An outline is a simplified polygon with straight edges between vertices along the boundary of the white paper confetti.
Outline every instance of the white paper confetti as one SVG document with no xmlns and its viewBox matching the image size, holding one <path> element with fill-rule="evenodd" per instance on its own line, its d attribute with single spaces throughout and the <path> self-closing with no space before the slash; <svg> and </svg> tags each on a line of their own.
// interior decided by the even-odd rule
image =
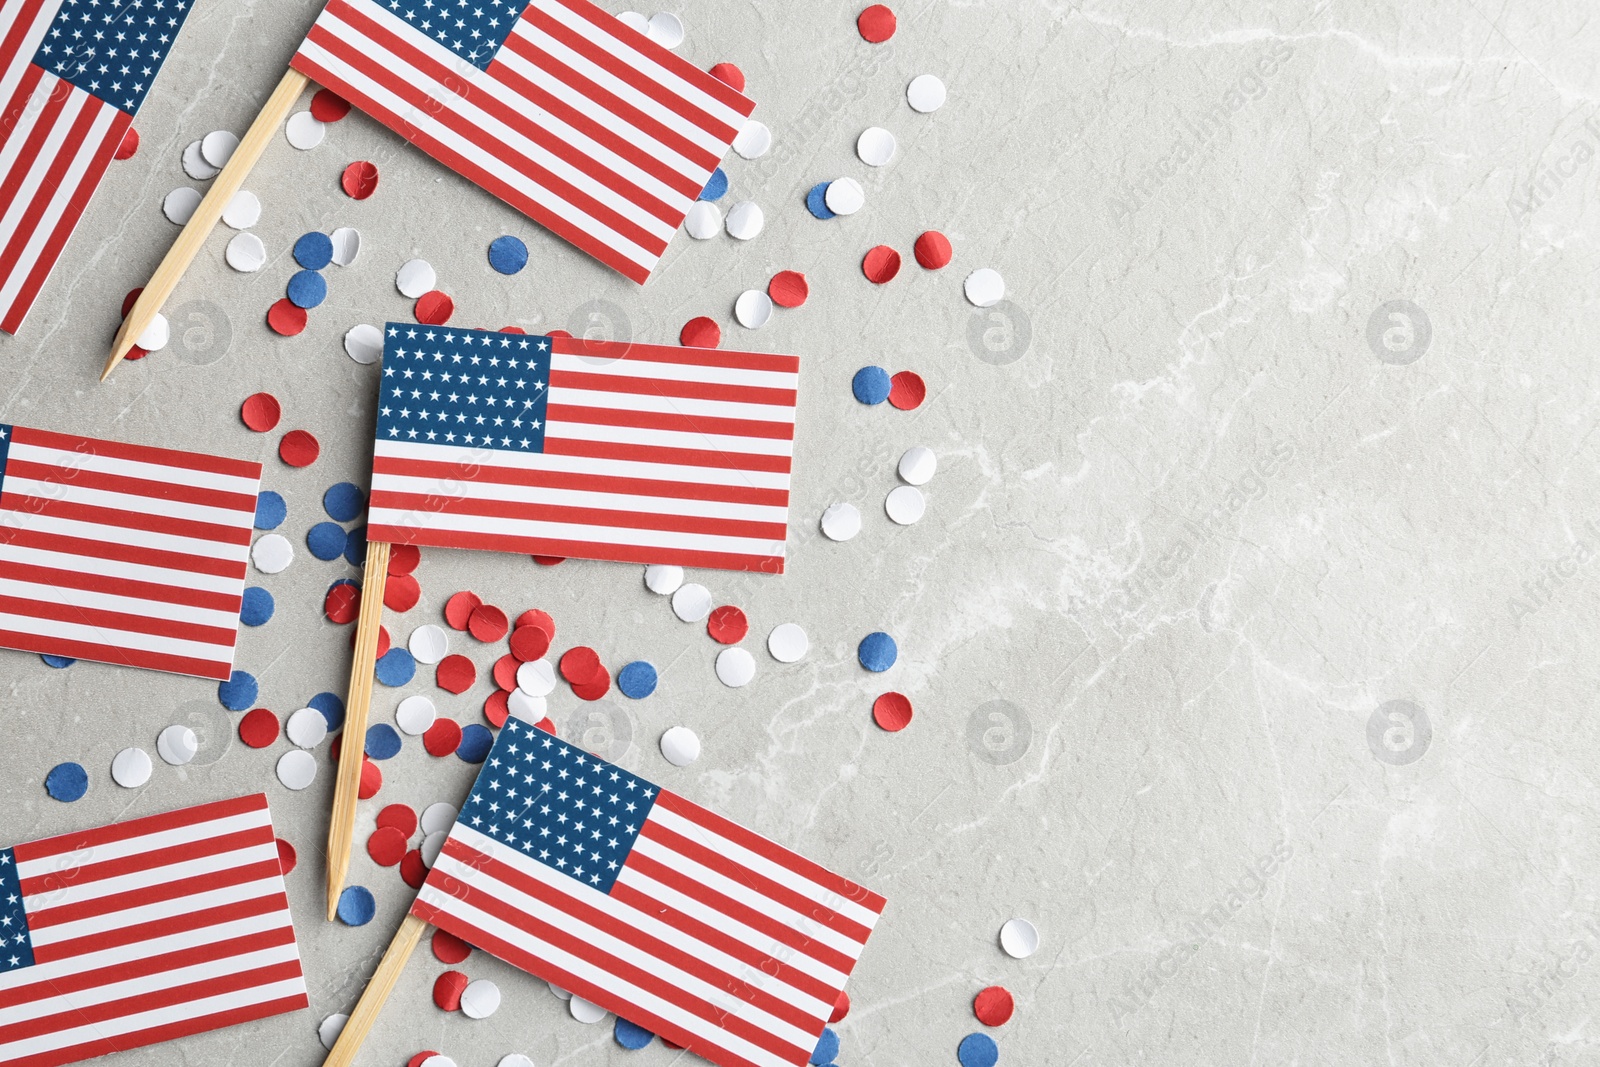
<svg viewBox="0 0 1600 1067">
<path fill-rule="evenodd" d="M 683 584 L 685 576 L 684 567 L 673 565 L 648 565 L 645 570 L 644 582 L 647 588 L 658 595 L 671 595 Z"/>
<path fill-rule="evenodd" d="M 756 289 L 749 289 L 740 294 L 735 303 L 735 316 L 741 325 L 749 329 L 758 329 L 766 325 L 771 318 L 774 307 L 773 301 L 765 291 Z"/>
<path fill-rule="evenodd" d="M 981 268 L 971 273 L 964 281 L 964 290 L 966 297 L 971 303 L 980 308 L 990 307 L 1000 302 L 1005 296 L 1005 284 L 1000 274 L 991 268 Z"/>
<path fill-rule="evenodd" d="M 146 784 L 151 777 L 152 769 L 152 762 L 148 753 L 140 747 L 130 747 L 122 750 L 114 757 L 111 770 L 113 780 L 120 786 L 127 788 L 137 788 Z"/>
<path fill-rule="evenodd" d="M 202 153 L 202 141 L 197 139 L 189 144 L 184 151 L 182 157 L 182 167 L 186 175 L 195 180 L 204 181 L 212 179 L 220 172 L 220 168 L 214 167 L 206 161 Z"/>
<path fill-rule="evenodd" d="M 859 510 L 852 504 L 847 502 L 841 502 L 830 505 L 824 512 L 820 523 L 822 531 L 830 540 L 841 542 L 850 540 L 860 532 L 862 521 Z"/>
<path fill-rule="evenodd" d="M 773 658 L 784 663 L 793 663 L 803 659 L 809 649 L 809 639 L 804 629 L 795 623 L 783 623 L 774 628 L 769 634 L 768 649 Z"/>
<path fill-rule="evenodd" d="M 259 221 L 262 209 L 260 200 L 254 193 L 247 190 L 239 190 L 230 200 L 222 215 L 223 222 L 232 229 L 239 230 L 249 229 Z"/>
<path fill-rule="evenodd" d="M 685 219 L 685 230 L 695 240 L 707 240 L 713 238 L 722 230 L 723 220 L 720 209 L 713 203 L 706 201 L 696 201 L 689 210 Z"/>
<path fill-rule="evenodd" d="M 689 728 L 681 726 L 674 726 L 663 733 L 659 743 L 662 754 L 673 766 L 682 767 L 690 765 L 699 758 L 701 747 L 699 737 Z"/>
<path fill-rule="evenodd" d="M 706 619 L 712 607 L 712 596 L 707 588 L 697 583 L 687 583 L 676 590 L 672 598 L 672 607 L 675 614 L 684 622 L 695 623 Z"/>
<path fill-rule="evenodd" d="M 218 130 L 206 135 L 201 141 L 201 153 L 206 162 L 219 169 L 226 167 L 239 143 L 239 138 L 227 130 Z"/>
<path fill-rule="evenodd" d="M 161 759 L 170 765 L 181 766 L 191 762 L 198 750 L 198 740 L 193 730 L 183 724 L 173 724 L 162 730 L 157 739 L 157 751 Z"/>
<path fill-rule="evenodd" d="M 319 1039 L 326 1050 L 332 1050 L 348 1021 L 349 1015 L 342 1013 L 336 1013 L 326 1017 L 319 1026 L 318 1033 Z"/>
<path fill-rule="evenodd" d="M 437 279 L 435 270 L 427 261 L 420 259 L 411 259 L 400 267 L 396 276 L 396 285 L 401 294 L 411 299 L 417 299 L 436 288 Z"/>
<path fill-rule="evenodd" d="M 1014 958 L 1023 959 L 1033 955 L 1039 947 L 1040 939 L 1037 929 L 1029 920 L 1021 918 L 1012 918 L 1003 925 L 1000 934 L 1001 946 L 1006 953 Z"/>
<path fill-rule="evenodd" d="M 736 239 L 743 241 L 750 240 L 758 236 L 764 226 L 764 215 L 760 206 L 752 201 L 743 201 L 736 204 L 729 210 L 726 221 L 727 233 Z"/>
<path fill-rule="evenodd" d="M 286 138 L 292 147 L 303 151 L 313 149 L 322 143 L 326 133 L 326 124 L 317 119 L 309 110 L 294 113 L 288 120 L 285 127 Z"/>
<path fill-rule="evenodd" d="M 649 19 L 641 13 L 630 11 L 626 11 L 616 15 L 619 20 L 632 29 L 642 34 L 648 34 L 649 28 Z"/>
<path fill-rule="evenodd" d="M 856 147 L 858 157 L 869 166 L 880 167 L 887 165 L 893 158 L 897 149 L 896 139 L 888 130 L 878 127 L 870 127 L 859 135 Z"/>
<path fill-rule="evenodd" d="M 285 733 L 292 744 L 302 749 L 311 749 L 322 743 L 328 732 L 327 719 L 317 708 L 306 707 L 297 710 L 289 716 L 285 726 Z"/>
<path fill-rule="evenodd" d="M 340 227 L 331 234 L 333 249 L 332 263 L 341 267 L 351 265 L 358 256 L 361 245 L 360 231 L 350 227 Z"/>
<path fill-rule="evenodd" d="M 722 683 L 731 688 L 743 687 L 753 679 L 755 674 L 755 662 L 753 656 L 745 649 L 738 647 L 730 647 L 724 649 L 718 654 L 715 665 L 716 674 Z"/>
<path fill-rule="evenodd" d="M 295 749 L 284 754 L 276 764 L 276 774 L 282 784 L 287 788 L 294 791 L 300 791 L 310 786 L 315 778 L 317 769 L 316 759 L 310 752 L 299 749 Z"/>
<path fill-rule="evenodd" d="M 563 1001 L 570 1001 L 573 995 L 570 991 L 558 986 L 552 982 L 547 981 L 547 985 L 553 995 Z"/>
<path fill-rule="evenodd" d="M 203 197 L 198 191 L 190 187 L 179 187 L 170 191 L 163 200 L 162 210 L 168 220 L 180 226 L 186 225 L 201 202 Z"/>
<path fill-rule="evenodd" d="M 603 1020 L 608 1014 L 604 1009 L 574 994 L 568 1001 L 569 1011 L 573 1018 L 582 1023 L 589 1024 L 597 1023 Z"/>
<path fill-rule="evenodd" d="M 270 533 L 258 539 L 252 547 L 251 558 L 256 568 L 263 573 L 272 574 L 280 573 L 288 567 L 293 559 L 293 548 L 291 543 L 280 534 Z"/>
<path fill-rule="evenodd" d="M 263 243 L 259 237 L 253 233 L 243 232 L 235 235 L 229 242 L 225 251 L 225 259 L 229 266 L 242 273 L 253 273 L 259 271 L 267 262 L 267 254 Z"/>
<path fill-rule="evenodd" d="M 898 465 L 898 474 L 907 483 L 914 486 L 926 485 L 935 474 L 937 467 L 937 457 L 928 447 L 917 445 L 907 450 L 902 456 Z"/>
<path fill-rule="evenodd" d="M 919 113 L 931 113 L 939 109 L 946 102 L 946 86 L 936 75 L 924 74 L 916 77 L 909 84 L 907 90 L 907 99 L 910 106 Z"/>
<path fill-rule="evenodd" d="M 489 1018 L 498 1010 L 501 1002 L 501 993 L 497 985 L 489 979 L 477 979 L 470 982 L 462 992 L 460 1000 L 460 1010 L 470 1019 L 479 1020 Z"/>
<path fill-rule="evenodd" d="M 443 660 L 448 651 L 448 638 L 443 628 L 433 624 L 423 624 L 412 631 L 408 641 L 408 650 L 418 662 L 427 665 L 436 664 Z"/>
<path fill-rule="evenodd" d="M 548 714 L 548 697 L 531 695 L 519 687 L 507 696 L 507 705 L 509 713 L 520 720 L 535 725 Z"/>
<path fill-rule="evenodd" d="M 674 14 L 667 12 L 659 12 L 649 18 L 645 32 L 651 40 L 666 49 L 674 49 L 681 44 L 685 36 L 685 31 L 682 21 Z"/>
<path fill-rule="evenodd" d="M 919 489 L 912 485 L 898 486 L 888 494 L 885 501 L 885 510 L 890 519 L 900 525 L 912 525 L 923 517 L 926 506 L 925 499 Z"/>
<path fill-rule="evenodd" d="M 856 213 L 864 206 L 865 197 L 863 187 L 852 178 L 844 177 L 830 183 L 824 195 L 826 206 L 837 215 L 847 216 Z"/>
<path fill-rule="evenodd" d="M 352 327 L 345 335 L 343 343 L 347 355 L 357 363 L 365 365 L 375 364 L 382 356 L 383 336 L 378 327 L 363 323 Z"/>
<path fill-rule="evenodd" d="M 544 697 L 554 691 L 556 684 L 556 669 L 546 658 L 522 663 L 518 668 L 516 676 L 518 689 L 534 697 Z"/>
<path fill-rule="evenodd" d="M 170 339 L 170 323 L 163 314 L 157 313 L 146 328 L 139 336 L 134 344 L 148 352 L 160 351 L 166 347 Z"/>
<path fill-rule="evenodd" d="M 413 694 L 402 700 L 395 712 L 396 723 L 400 730 L 411 736 L 421 736 L 436 722 L 437 711 L 433 701 L 425 695 Z"/>
<path fill-rule="evenodd" d="M 748 119 L 732 142 L 732 147 L 738 155 L 747 160 L 757 159 L 766 154 L 772 143 L 772 135 L 770 129 L 763 123 L 754 119 Z"/>
<path fill-rule="evenodd" d="M 437 832 L 447 832 L 453 826 L 458 814 L 458 808 L 446 802 L 437 802 L 424 809 L 419 820 L 419 826 L 423 833 L 430 835 Z"/>
<path fill-rule="evenodd" d="M 425 866 L 431 869 L 441 852 L 448 835 L 448 829 L 440 829 L 427 834 L 420 848 L 421 859 Z"/>
</svg>

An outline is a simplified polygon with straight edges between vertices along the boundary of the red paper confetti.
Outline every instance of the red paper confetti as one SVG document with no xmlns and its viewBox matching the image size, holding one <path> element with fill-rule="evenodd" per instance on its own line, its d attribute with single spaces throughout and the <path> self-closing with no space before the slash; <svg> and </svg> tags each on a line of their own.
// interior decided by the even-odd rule
<svg viewBox="0 0 1600 1067">
<path fill-rule="evenodd" d="M 518 616 L 515 624 L 517 628 L 532 626 L 539 628 L 553 641 L 556 631 L 554 620 L 549 614 L 539 609 L 529 609 Z"/>
<path fill-rule="evenodd" d="M 442 757 L 453 754 L 459 746 L 462 732 L 461 727 L 452 719 L 440 717 L 434 723 L 423 735 L 424 748 L 431 756 Z"/>
<path fill-rule="evenodd" d="M 896 17 L 890 8 L 881 4 L 874 4 L 861 12 L 857 20 L 858 30 L 863 39 L 871 43 L 881 43 L 891 39 L 896 29 Z"/>
<path fill-rule="evenodd" d="M 381 770 L 376 763 L 363 756 L 361 775 L 358 791 L 358 798 L 363 800 L 370 799 L 378 793 L 382 786 L 383 778 Z"/>
<path fill-rule="evenodd" d="M 707 632 L 717 642 L 727 645 L 737 644 L 747 635 L 749 626 L 745 613 L 736 606 L 725 605 L 712 610 L 707 621 Z"/>
<path fill-rule="evenodd" d="M 329 747 L 329 755 L 330 761 L 336 764 L 339 762 L 343 738 L 343 734 L 339 733 L 334 735 Z"/>
<path fill-rule="evenodd" d="M 587 683 L 595 679 L 602 666 L 599 656 L 595 650 L 587 646 L 576 646 L 563 654 L 559 662 L 559 669 L 563 678 L 574 685 Z"/>
<path fill-rule="evenodd" d="M 768 295 L 776 305 L 786 308 L 794 308 L 802 306 L 809 296 L 809 284 L 805 274 L 792 270 L 784 270 L 775 275 L 769 282 Z"/>
<path fill-rule="evenodd" d="M 383 867 L 393 867 L 400 864 L 407 850 L 407 837 L 394 827 L 380 827 L 368 838 L 367 851 L 374 862 Z"/>
<path fill-rule="evenodd" d="M 144 358 L 150 353 L 146 350 L 135 345 L 130 348 L 129 352 L 124 358 L 128 361 L 137 361 Z"/>
<path fill-rule="evenodd" d="M 408 805 L 400 803 L 386 805 L 379 813 L 376 819 L 376 825 L 380 827 L 389 827 L 397 830 L 408 840 L 418 829 L 418 816 L 415 810 Z"/>
<path fill-rule="evenodd" d="M 586 701 L 596 701 L 605 696 L 611 687 L 611 675 L 602 665 L 590 681 L 583 683 L 574 683 L 572 689 L 575 695 Z"/>
<path fill-rule="evenodd" d="M 114 154 L 116 160 L 126 160 L 132 158 L 137 152 L 140 145 L 140 136 L 137 130 L 130 126 L 118 146 Z"/>
<path fill-rule="evenodd" d="M 918 237 L 914 245 L 914 254 L 917 261 L 923 268 L 931 270 L 941 269 L 951 261 L 953 252 L 951 243 L 941 232 L 929 230 Z"/>
<path fill-rule="evenodd" d="M 746 84 L 746 79 L 741 69 L 732 63 L 722 62 L 710 68 L 709 73 L 738 92 L 743 92 Z"/>
<path fill-rule="evenodd" d="M 141 286 L 130 290 L 125 296 L 121 308 L 121 316 L 125 319 L 145 289 Z"/>
<path fill-rule="evenodd" d="M 700 316 L 687 321 L 680 332 L 680 344 L 685 347 L 692 347 L 714 349 L 719 347 L 721 338 L 720 326 L 709 317 Z"/>
<path fill-rule="evenodd" d="M 899 410 L 913 410 L 922 404 L 926 397 L 927 387 L 923 379 L 913 371 L 901 371 L 891 377 L 891 389 L 888 399 L 890 404 Z"/>
<path fill-rule="evenodd" d="M 452 966 L 462 963 L 470 956 L 472 949 L 470 945 L 460 938 L 442 929 L 436 929 L 432 937 L 431 945 L 434 955 L 440 962 L 448 966 Z"/>
<path fill-rule="evenodd" d="M 470 688 L 476 682 L 476 668 L 472 660 L 461 654 L 453 654 L 447 656 L 438 663 L 436 670 L 436 681 L 439 687 L 455 694 L 460 694 Z"/>
<path fill-rule="evenodd" d="M 408 1062 L 406 1067 L 422 1067 L 422 1064 L 428 1059 L 439 1054 L 432 1050 L 425 1050 L 413 1056 Z M 421 883 L 420 880 L 415 888 L 420 888 Z M 420 853 L 415 853 L 418 857 L 419 864 L 420 862 Z M 423 868 L 424 876 L 427 868 Z"/>
<path fill-rule="evenodd" d="M 367 161 L 359 161 L 349 165 L 342 174 L 341 185 L 346 194 L 357 200 L 367 199 L 375 192 L 379 176 L 376 166 Z"/>
<path fill-rule="evenodd" d="M 280 724 L 276 714 L 265 708 L 256 708 L 246 714 L 241 720 L 239 726 L 240 739 L 249 747 L 260 749 L 270 746 L 278 739 Z"/>
<path fill-rule="evenodd" d="M 513 631 L 510 643 L 511 654 L 518 662 L 529 662 L 543 658 L 548 651 L 551 641 L 551 635 L 538 625 L 520 625 Z"/>
<path fill-rule="evenodd" d="M 419 323 L 430 325 L 445 325 L 454 314 L 454 305 L 451 297 L 439 290 L 433 290 L 426 293 L 416 301 L 414 311 L 415 317 Z"/>
<path fill-rule="evenodd" d="M 552 736 L 557 736 L 557 730 L 552 720 L 547 715 L 534 725 Z"/>
<path fill-rule="evenodd" d="M 324 610 L 329 620 L 336 624 L 343 625 L 354 621 L 358 616 L 361 592 L 359 588 L 350 584 L 339 584 L 331 587 L 325 598 Z"/>
<path fill-rule="evenodd" d="M 851 1004 L 847 991 L 841 990 L 836 1000 L 829 1022 L 836 1023 L 844 1019 L 848 1015 Z"/>
<path fill-rule="evenodd" d="M 445 617 L 448 625 L 453 629 L 464 632 L 467 628 L 472 615 L 482 604 L 481 599 L 476 594 L 469 591 L 462 591 L 451 596 L 445 605 Z"/>
<path fill-rule="evenodd" d="M 878 245 L 868 251 L 862 260 L 862 270 L 867 279 L 875 284 L 884 284 L 891 280 L 898 274 L 901 264 L 900 254 L 890 246 Z"/>
<path fill-rule="evenodd" d="M 558 565 L 566 561 L 566 557 L 543 555 L 531 555 L 531 559 L 537 564 L 542 566 L 551 567 Z M 560 331 L 552 331 L 546 335 L 553 337 L 562 332 Z"/>
<path fill-rule="evenodd" d="M 320 453 L 320 444 L 315 436 L 305 430 L 292 430 L 285 434 L 280 442 L 279 451 L 280 458 L 289 465 L 298 468 L 304 468 L 315 462 Z"/>
<path fill-rule="evenodd" d="M 414 572 L 420 561 L 420 549 L 414 545 L 401 544 L 392 546 L 387 572 L 389 576 L 409 575 Z"/>
<path fill-rule="evenodd" d="M 974 999 L 973 1007 L 974 1013 L 978 1020 L 986 1026 L 995 1027 L 1002 1025 L 1011 1018 L 1014 1010 L 1014 1002 L 1012 994 L 1002 986 L 988 986 L 979 992 Z"/>
<path fill-rule="evenodd" d="M 324 88 L 318 90 L 313 96 L 310 106 L 311 113 L 319 122 L 330 123 L 340 121 L 349 113 L 351 105 L 341 97 L 330 90 Z"/>
<path fill-rule="evenodd" d="M 496 729 L 503 727 L 509 715 L 508 699 L 509 693 L 504 690 L 497 690 L 486 699 L 483 708 L 483 713 L 486 720 Z"/>
<path fill-rule="evenodd" d="M 376 648 L 376 658 L 381 658 L 389 651 L 391 643 L 389 634 L 386 627 L 380 626 Z M 350 644 L 352 649 L 354 649 L 360 629 L 352 632 Z"/>
<path fill-rule="evenodd" d="M 421 889 L 427 875 L 427 868 L 423 861 L 420 849 L 410 849 L 403 858 L 400 865 L 400 873 L 403 880 L 408 886 L 414 889 Z"/>
<path fill-rule="evenodd" d="M 877 724 L 887 732 L 897 732 L 905 728 L 911 721 L 913 712 L 909 699 L 902 694 L 895 692 L 881 694 L 875 701 L 873 707 L 873 717 Z"/>
<path fill-rule="evenodd" d="M 459 1009 L 461 996 L 469 982 L 468 977 L 460 971 L 445 971 L 437 978 L 433 988 L 433 1000 L 438 1007 L 447 1012 L 453 1012 Z"/>
<path fill-rule="evenodd" d="M 515 655 L 507 654 L 497 660 L 492 670 L 493 679 L 498 688 L 508 693 L 514 690 L 517 686 L 516 673 L 521 663 Z"/>
<path fill-rule="evenodd" d="M 504 638 L 509 628 L 507 617 L 502 610 L 492 605 L 483 604 L 473 610 L 468 621 L 467 628 L 476 639 L 485 643 L 497 641 Z"/>
<path fill-rule="evenodd" d="M 281 873 L 286 876 L 295 869 L 297 862 L 297 854 L 292 844 L 281 838 L 277 838 L 276 843 L 279 855 Z"/>
<path fill-rule="evenodd" d="M 385 583 L 384 604 L 391 610 L 401 613 L 409 611 L 420 601 L 420 585 L 417 579 L 411 574 L 390 575 Z"/>
<path fill-rule="evenodd" d="M 269 432 L 277 426 L 281 417 L 281 407 L 277 399 L 270 393 L 260 392 L 247 397 L 241 406 L 240 412 L 241 420 L 250 430 L 260 433 Z"/>
<path fill-rule="evenodd" d="M 307 311 L 285 297 L 278 300 L 270 307 L 267 316 L 268 325 L 275 332 L 283 336 L 295 336 L 303 331 L 307 322 Z"/>
</svg>

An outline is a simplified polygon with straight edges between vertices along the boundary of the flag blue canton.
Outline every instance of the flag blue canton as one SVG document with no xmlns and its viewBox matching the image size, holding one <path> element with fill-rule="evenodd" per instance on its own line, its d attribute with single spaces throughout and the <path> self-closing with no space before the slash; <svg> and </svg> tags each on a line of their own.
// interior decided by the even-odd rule
<svg viewBox="0 0 1600 1067">
<path fill-rule="evenodd" d="M 388 323 L 384 348 L 377 438 L 381 440 L 478 447 L 522 453 L 543 452 L 551 350 L 549 337 Z"/>
<path fill-rule="evenodd" d="M 655 785 L 561 741 L 535 726 L 509 718 L 501 731 L 459 817 L 465 825 L 592 888 L 609 893 L 659 792 Z"/>
<path fill-rule="evenodd" d="M 510 34 L 526 5 L 515 0 L 387 0 L 388 8 L 419 32 L 442 45 L 480 69 L 487 69 Z"/>
<path fill-rule="evenodd" d="M 64 0 L 35 54 L 34 64 L 130 115 L 136 114 L 189 13 L 193 0 Z"/>
<path fill-rule="evenodd" d="M 0 850 L 0 974 L 32 966 L 34 959 L 13 850 Z"/>
</svg>

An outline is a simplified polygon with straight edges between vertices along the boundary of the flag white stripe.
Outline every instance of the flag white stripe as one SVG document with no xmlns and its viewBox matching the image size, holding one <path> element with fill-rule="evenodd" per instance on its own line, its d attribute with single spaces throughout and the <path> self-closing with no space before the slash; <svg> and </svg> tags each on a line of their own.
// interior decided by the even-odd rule
<svg viewBox="0 0 1600 1067">
<path fill-rule="evenodd" d="M 10 528 L 23 528 L 56 535 L 101 542 L 112 546 L 123 547 L 129 544 L 131 531 L 125 528 L 29 511 L 8 501 L 4 510 L 0 510 L 0 531 Z M 156 549 L 241 564 L 240 581 L 250 547 L 248 543 L 235 544 L 150 531 L 137 531 L 138 547 Z"/>
<path fill-rule="evenodd" d="M 546 426 L 546 440 L 576 440 L 764 456 L 790 457 L 793 451 L 793 441 L 699 432 L 654 429 L 587 423 L 563 419 Z"/>
<path fill-rule="evenodd" d="M 668 415 L 737 419 L 793 426 L 794 420 L 793 405 L 770 405 L 645 393 L 620 392 L 552 386 L 549 392 L 549 403 Z"/>
<path fill-rule="evenodd" d="M 657 379 L 723 386 L 731 385 L 760 387 L 793 392 L 798 389 L 799 375 L 795 372 L 704 365 L 652 360 L 646 357 L 631 355 L 619 358 L 605 358 L 557 352 L 552 355 L 552 373 L 572 374 L 609 375 L 632 379 Z"/>
<path fill-rule="evenodd" d="M 15 440 L 8 451 L 8 460 L 20 460 L 72 470 L 82 470 L 95 473 L 117 475 L 160 483 L 173 483 L 196 488 L 237 493 L 249 498 L 248 507 L 241 503 L 241 511 L 252 514 L 260 480 L 177 465 L 168 465 L 86 451 L 67 450 Z M 84 443 L 91 448 L 99 442 L 85 439 Z"/>
<path fill-rule="evenodd" d="M 145 598 L 126 597 L 109 593 L 9 579 L 0 576 L 0 596 L 10 596 L 86 610 L 118 612 L 136 617 L 220 628 L 230 633 L 237 622 L 237 612 L 222 611 Z M 231 642 L 205 642 L 210 647 L 231 647 Z"/>
<path fill-rule="evenodd" d="M 209 889 L 172 899 L 137 905 L 103 915 L 92 916 L 29 932 L 35 948 L 57 944 L 142 923 L 201 912 L 207 909 L 271 896 L 283 892 L 282 874 L 274 874 L 254 881 L 213 889 Z"/>
<path fill-rule="evenodd" d="M 18 877 L 23 881 L 44 875 L 176 847 L 213 837 L 223 836 L 252 828 L 271 825 L 269 809 L 262 807 L 220 817 L 173 826 L 169 828 L 112 841 L 97 841 L 87 848 L 54 853 L 17 863 Z"/>
<path fill-rule="evenodd" d="M 151 494 L 141 494 L 89 487 L 66 481 L 44 481 L 22 476 L 8 471 L 3 482 L 5 492 L 47 501 L 121 510 L 179 520 L 223 526 L 231 532 L 240 531 L 242 511 L 189 502 Z"/>
<path fill-rule="evenodd" d="M 45 0 L 35 15 L 32 23 L 22 36 L 17 53 L 17 60 L 9 69 L 0 69 L 0 109 L 7 105 L 20 82 L 27 65 L 27 58 L 34 54 L 62 5 L 62 0 Z M 14 7 L 8 12 L 0 11 L 0 39 L 6 38 L 15 26 L 21 11 L 21 7 Z M 0 166 L 0 173 L 4 173 L 4 168 Z"/>
<path fill-rule="evenodd" d="M 0 611 L 0 630 L 9 630 L 41 637 L 120 647 L 129 651 L 145 652 L 189 658 L 208 663 L 232 664 L 232 646 L 219 643 L 207 643 L 105 626 L 74 623 Z"/>
<path fill-rule="evenodd" d="M 146 582 L 216 593 L 238 595 L 240 591 L 240 579 L 128 562 L 70 552 L 53 551 L 9 544 L 0 539 L 0 569 L 6 562 L 30 565 L 121 580 Z"/>
<path fill-rule="evenodd" d="M 371 509 L 368 521 L 376 525 L 389 525 L 421 530 L 587 541 L 596 544 L 725 553 L 766 557 L 782 556 L 784 541 L 697 533 L 600 526 L 587 524 L 499 518 L 393 509 L 376 506 Z"/>
<path fill-rule="evenodd" d="M 498 469 L 515 472 L 546 471 L 567 474 L 635 478 L 705 484 L 710 486 L 743 487 L 787 491 L 791 477 L 785 473 L 552 454 L 504 452 L 476 447 L 380 440 L 375 443 L 375 453 L 386 458 L 428 461 L 475 468 Z M 442 481 L 432 478 L 431 483 L 452 490 L 466 482 L 462 479 L 447 478 Z"/>
<path fill-rule="evenodd" d="M 703 500 L 510 485 L 502 483 L 465 482 L 453 494 L 458 499 L 652 513 L 679 516 L 775 523 L 781 525 L 785 522 L 787 509 L 783 507 Z M 372 488 L 411 494 L 429 494 L 435 480 L 430 478 L 374 474 Z"/>
<path fill-rule="evenodd" d="M 178 882 L 203 875 L 223 872 L 250 865 L 279 859 L 276 844 L 261 842 L 244 848 L 183 860 L 179 862 L 79 884 L 71 883 L 60 889 L 29 896 L 30 921 L 41 919 L 53 910 L 107 897 L 130 893 L 169 882 Z"/>
</svg>

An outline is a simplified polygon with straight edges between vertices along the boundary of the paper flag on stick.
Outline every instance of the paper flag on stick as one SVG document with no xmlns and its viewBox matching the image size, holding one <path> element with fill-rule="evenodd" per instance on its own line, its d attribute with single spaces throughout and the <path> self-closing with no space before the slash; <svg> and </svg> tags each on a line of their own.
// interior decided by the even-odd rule
<svg viewBox="0 0 1600 1067">
<path fill-rule="evenodd" d="M 762 837 L 515 718 L 506 722 L 412 909 L 412 914 L 724 1067 L 779 1067 L 806 1063 L 885 904 L 884 898 Z"/>
<path fill-rule="evenodd" d="M 386 328 L 373 468 L 369 537 L 377 541 L 621 561 L 778 572 L 783 568 L 799 363 L 796 357 L 680 347 L 604 342 L 391 323 Z"/>
<path fill-rule="evenodd" d="M 192 0 L 134 3 L 93 0 L 6 0 L 0 7 L 0 140 L 0 330 L 15 334 L 60 254 L 151 87 L 188 14 Z"/>
<path fill-rule="evenodd" d="M 493 0 L 444 10 L 432 0 L 331 0 L 290 63 L 292 67 L 342 96 L 444 164 L 635 282 L 644 282 L 754 107 L 753 101 L 645 37 L 587 0 Z"/>
<path fill-rule="evenodd" d="M 4 1067 L 51 1067 L 304 1008 L 308 1002 L 266 797 L 256 794 L 0 849 L 0 1063 Z"/>
<path fill-rule="evenodd" d="M 219 679 L 230 677 L 261 469 L 260 464 L 161 448 L 125 444 L 0 424 L 0 647 Z"/>
</svg>

